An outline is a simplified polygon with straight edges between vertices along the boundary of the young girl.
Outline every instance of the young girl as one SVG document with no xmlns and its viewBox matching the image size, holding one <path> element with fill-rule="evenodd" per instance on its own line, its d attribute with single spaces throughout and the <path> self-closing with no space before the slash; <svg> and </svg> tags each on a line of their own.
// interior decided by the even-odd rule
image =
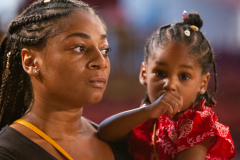
<svg viewBox="0 0 240 160">
<path fill-rule="evenodd" d="M 197 13 L 190 13 L 189 15 L 183 14 L 183 22 L 164 26 L 156 31 L 147 42 L 145 49 L 145 56 L 142 64 L 139 78 L 142 85 L 146 85 L 148 94 L 142 106 L 139 108 L 121 113 L 113 116 L 102 122 L 98 131 L 98 136 L 105 141 L 113 141 L 122 140 L 128 137 L 129 149 L 135 160 L 148 160 L 159 159 L 163 160 L 182 159 L 186 160 L 223 159 L 230 159 L 234 157 L 235 153 L 234 145 L 228 127 L 218 122 L 218 118 L 212 110 L 216 106 L 212 96 L 208 95 L 207 88 L 210 77 L 209 68 L 213 65 L 215 84 L 215 93 L 216 91 L 216 72 L 213 52 L 209 43 L 200 30 L 203 23 L 200 17 Z"/>
</svg>

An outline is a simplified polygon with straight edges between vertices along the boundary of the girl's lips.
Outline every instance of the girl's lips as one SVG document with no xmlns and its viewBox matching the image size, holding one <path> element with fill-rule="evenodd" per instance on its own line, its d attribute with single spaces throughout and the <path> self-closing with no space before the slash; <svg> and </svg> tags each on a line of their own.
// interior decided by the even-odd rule
<svg viewBox="0 0 240 160">
<path fill-rule="evenodd" d="M 106 78 L 102 77 L 94 77 L 90 79 L 89 82 L 93 87 L 100 88 L 104 88 L 106 85 L 106 80 L 107 82 Z"/>
</svg>

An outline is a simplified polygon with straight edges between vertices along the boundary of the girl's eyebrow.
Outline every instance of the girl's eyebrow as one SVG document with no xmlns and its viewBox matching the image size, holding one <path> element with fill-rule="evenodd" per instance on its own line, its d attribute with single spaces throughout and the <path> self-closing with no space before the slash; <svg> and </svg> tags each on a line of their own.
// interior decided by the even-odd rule
<svg viewBox="0 0 240 160">
<path fill-rule="evenodd" d="M 193 67 L 189 65 L 180 65 L 180 68 L 185 68 L 190 69 L 194 71 Z"/>
<path fill-rule="evenodd" d="M 64 38 L 62 42 L 71 37 L 81 37 L 87 39 L 91 39 L 91 36 L 87 34 L 78 32 L 79 33 L 74 33 L 69 35 L 65 38 Z M 101 35 L 100 38 L 100 39 L 104 39 L 107 38 L 107 34 L 103 34 L 105 35 Z"/>
<path fill-rule="evenodd" d="M 167 66 L 167 63 L 159 61 L 156 61 L 157 66 L 158 65 L 162 65 Z"/>
<path fill-rule="evenodd" d="M 194 71 L 193 67 L 191 65 L 187 65 L 183 64 L 178 67 L 180 68 L 185 68 L 190 69 Z M 156 64 L 159 65 L 164 66 L 168 66 L 168 64 L 164 62 L 158 61 L 156 61 Z"/>
</svg>

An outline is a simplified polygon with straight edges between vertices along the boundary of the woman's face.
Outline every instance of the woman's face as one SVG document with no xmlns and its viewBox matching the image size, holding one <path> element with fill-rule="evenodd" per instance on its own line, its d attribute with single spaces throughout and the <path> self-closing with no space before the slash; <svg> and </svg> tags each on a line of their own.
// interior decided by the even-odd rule
<svg viewBox="0 0 240 160">
<path fill-rule="evenodd" d="M 77 11 L 68 17 L 72 19 L 70 24 L 60 34 L 48 39 L 46 46 L 43 50 L 42 56 L 38 59 L 39 77 L 41 82 L 37 85 L 33 84 L 35 97 L 39 97 L 44 100 L 51 101 L 55 101 L 59 103 L 72 105 L 77 107 L 92 104 L 100 101 L 101 100 L 106 87 L 110 71 L 110 64 L 108 56 L 109 47 L 104 27 L 100 21 L 94 16 L 84 11 Z"/>
</svg>

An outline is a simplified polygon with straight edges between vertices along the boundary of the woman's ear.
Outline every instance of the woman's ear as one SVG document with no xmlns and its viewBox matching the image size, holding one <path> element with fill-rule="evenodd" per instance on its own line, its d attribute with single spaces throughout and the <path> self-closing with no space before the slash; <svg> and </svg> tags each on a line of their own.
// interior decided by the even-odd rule
<svg viewBox="0 0 240 160">
<path fill-rule="evenodd" d="M 22 60 L 22 64 L 23 68 L 27 74 L 28 73 L 31 76 L 35 76 L 39 74 L 38 63 L 36 57 L 36 51 L 29 49 L 25 48 L 23 49 L 22 50 L 21 54 Z"/>
<path fill-rule="evenodd" d="M 141 71 L 140 70 L 139 80 L 142 85 L 147 85 L 147 81 L 146 83 L 147 79 L 147 71 L 145 70 L 147 70 L 146 66 L 146 62 L 142 62 Z"/>
<path fill-rule="evenodd" d="M 199 94 L 204 94 L 206 92 L 208 85 L 210 77 L 210 73 L 209 72 L 207 73 L 206 74 L 202 76 L 202 79 L 199 91 Z"/>
</svg>

